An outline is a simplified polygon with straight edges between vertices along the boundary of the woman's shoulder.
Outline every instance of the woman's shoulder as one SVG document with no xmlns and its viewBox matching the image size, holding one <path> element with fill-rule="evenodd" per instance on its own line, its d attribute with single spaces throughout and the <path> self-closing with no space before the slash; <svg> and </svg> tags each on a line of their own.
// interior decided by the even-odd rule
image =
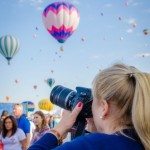
<svg viewBox="0 0 150 150">
<path fill-rule="evenodd" d="M 46 133 L 50 131 L 50 127 L 47 125 L 45 126 L 44 126 L 42 130 L 39 132 L 43 133 Z"/>
<path fill-rule="evenodd" d="M 20 128 L 17 128 L 16 134 L 19 135 L 25 135 L 24 131 Z"/>
<path fill-rule="evenodd" d="M 85 136 L 81 136 L 73 140 L 69 143 L 68 142 L 68 146 L 70 145 L 71 147 L 74 146 L 77 148 L 85 148 L 86 146 L 86 149 L 92 149 L 96 150 L 100 149 L 109 150 L 121 150 L 119 149 L 126 150 L 143 150 L 143 148 L 141 144 L 134 140 L 123 136 L 121 135 L 117 135 L 113 134 L 111 135 L 99 133 L 92 133 L 90 134 Z"/>
<path fill-rule="evenodd" d="M 135 140 L 126 136 L 119 134 L 111 134 L 97 133 L 92 133 L 90 134 L 89 134 L 85 136 L 81 137 L 85 139 L 85 140 L 98 141 L 103 141 L 104 144 L 104 142 L 113 141 L 117 141 L 117 143 L 120 141 L 126 141 L 137 142 Z"/>
</svg>

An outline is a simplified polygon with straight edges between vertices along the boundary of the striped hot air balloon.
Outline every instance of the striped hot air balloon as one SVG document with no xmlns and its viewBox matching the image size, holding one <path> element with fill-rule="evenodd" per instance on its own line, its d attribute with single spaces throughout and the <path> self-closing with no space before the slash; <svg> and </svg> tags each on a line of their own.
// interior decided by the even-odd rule
<svg viewBox="0 0 150 150">
<path fill-rule="evenodd" d="M 69 3 L 65 2 L 56 2 L 49 5 L 44 9 L 43 14 L 42 16 L 45 27 L 50 34 L 60 43 L 64 43 L 68 37 L 70 37 L 74 31 L 75 31 L 78 26 L 80 18 L 79 13 L 76 7 Z"/>
<path fill-rule="evenodd" d="M 7 59 L 8 63 L 9 65 L 10 63 L 10 61 L 17 52 L 18 52 L 19 48 L 19 43 L 18 39 L 13 36 L 9 35 L 5 35 L 7 36 L 2 36 L 0 39 L 0 53 Z"/>
</svg>

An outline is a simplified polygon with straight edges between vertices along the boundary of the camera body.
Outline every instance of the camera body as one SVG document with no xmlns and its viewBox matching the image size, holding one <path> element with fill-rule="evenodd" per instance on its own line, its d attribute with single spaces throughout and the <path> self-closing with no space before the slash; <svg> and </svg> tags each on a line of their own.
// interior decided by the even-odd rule
<svg viewBox="0 0 150 150">
<path fill-rule="evenodd" d="M 76 91 L 74 91 L 68 88 L 64 87 L 60 85 L 56 85 L 52 90 L 50 96 L 50 101 L 54 104 L 58 106 L 67 110 L 68 110 L 72 111 L 79 101 L 83 103 L 83 108 L 79 115 L 79 118 L 83 119 L 84 118 L 88 118 L 92 117 L 92 111 L 91 109 L 93 97 L 92 99 L 92 93 L 90 88 L 80 87 L 76 87 Z"/>
</svg>

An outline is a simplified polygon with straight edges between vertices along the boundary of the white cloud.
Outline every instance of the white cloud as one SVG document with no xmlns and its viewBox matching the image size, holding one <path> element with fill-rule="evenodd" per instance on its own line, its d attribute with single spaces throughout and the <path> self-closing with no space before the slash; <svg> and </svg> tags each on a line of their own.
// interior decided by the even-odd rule
<svg viewBox="0 0 150 150">
<path fill-rule="evenodd" d="M 133 29 L 129 28 L 131 29 L 127 29 L 126 32 L 128 33 L 132 33 L 133 31 Z"/>
<path fill-rule="evenodd" d="M 42 10 L 44 9 L 40 6 L 38 6 L 37 8 L 36 6 L 37 10 Z"/>
<path fill-rule="evenodd" d="M 135 2 L 131 5 L 133 6 L 137 6 L 141 4 L 142 3 L 136 2 Z"/>
<path fill-rule="evenodd" d="M 136 54 L 135 57 L 141 58 L 141 57 L 145 58 L 143 57 L 150 57 L 150 53 L 138 53 L 140 54 Z"/>
<path fill-rule="evenodd" d="M 72 3 L 76 5 L 79 5 L 80 4 L 79 0 L 71 0 Z"/>
<path fill-rule="evenodd" d="M 27 4 L 31 6 L 36 8 L 38 10 L 42 10 L 42 9 L 41 5 L 47 0 L 18 0 L 18 3 L 23 4 Z"/>
<path fill-rule="evenodd" d="M 136 22 L 137 21 L 133 18 L 130 18 L 127 20 L 129 24 L 132 24 Z"/>
<path fill-rule="evenodd" d="M 20 3 L 24 2 L 24 0 L 18 0 L 19 4 Z"/>
<path fill-rule="evenodd" d="M 18 0 L 19 3 L 27 3 L 35 5 L 38 5 L 44 3 L 44 0 Z"/>
<path fill-rule="evenodd" d="M 37 4 L 41 4 L 45 1 L 43 0 L 18 0 L 21 1 L 32 3 Z"/>
<path fill-rule="evenodd" d="M 150 8 L 143 10 L 144 12 L 149 13 L 150 13 Z"/>
<path fill-rule="evenodd" d="M 42 4 L 44 1 L 45 0 L 28 0 L 36 4 Z"/>
<path fill-rule="evenodd" d="M 99 59 L 100 57 L 101 56 L 95 54 L 89 57 L 92 59 Z"/>
<path fill-rule="evenodd" d="M 125 22 L 133 27 L 136 27 L 137 25 L 137 20 L 134 18 L 129 18 L 125 19 Z"/>
<path fill-rule="evenodd" d="M 29 4 L 29 5 L 34 7 L 38 10 L 42 10 L 43 8 L 40 6 L 45 2 L 49 0 L 16 0 L 20 3 L 23 4 L 24 3 Z M 79 5 L 79 0 L 70 0 L 70 3 L 77 5 Z"/>
<path fill-rule="evenodd" d="M 113 6 L 113 4 L 109 3 L 108 3 L 103 6 L 109 8 Z"/>
</svg>

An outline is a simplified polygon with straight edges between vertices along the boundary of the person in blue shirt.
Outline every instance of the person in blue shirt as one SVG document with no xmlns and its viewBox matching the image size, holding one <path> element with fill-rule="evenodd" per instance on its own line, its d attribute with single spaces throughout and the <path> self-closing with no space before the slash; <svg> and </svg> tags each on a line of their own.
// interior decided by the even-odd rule
<svg viewBox="0 0 150 150">
<path fill-rule="evenodd" d="M 16 118 L 18 126 L 18 128 L 22 129 L 24 132 L 26 136 L 26 140 L 27 148 L 30 144 L 30 123 L 28 119 L 24 113 L 23 115 L 23 108 L 22 104 L 17 104 L 19 103 L 15 104 L 14 103 L 13 109 L 13 113 Z"/>
<path fill-rule="evenodd" d="M 84 136 L 80 136 L 72 140 L 61 145 L 59 145 L 59 142 L 70 130 L 75 122 L 78 115 L 83 107 L 83 103 L 79 102 L 73 110 L 72 112 L 65 110 L 61 120 L 57 126 L 50 130 L 50 132 L 46 134 L 38 141 L 27 150 L 48 150 L 52 149 L 57 150 L 145 150 L 150 150 L 150 108 L 149 110 L 150 102 L 150 74 L 139 71 L 135 67 L 122 64 L 114 64 L 114 65 L 98 73 L 94 79 L 92 91 L 93 97 L 92 109 L 93 117 L 92 119 L 88 119 L 88 127 L 92 133 Z"/>
</svg>

